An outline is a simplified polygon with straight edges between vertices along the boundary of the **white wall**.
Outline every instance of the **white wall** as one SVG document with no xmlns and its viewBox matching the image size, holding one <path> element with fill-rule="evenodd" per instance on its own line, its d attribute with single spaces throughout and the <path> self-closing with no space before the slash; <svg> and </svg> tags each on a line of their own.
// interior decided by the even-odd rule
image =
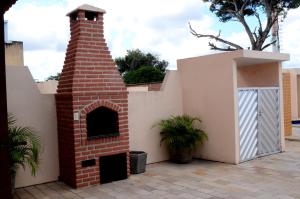
<svg viewBox="0 0 300 199">
<path fill-rule="evenodd" d="M 139 150 L 144 151 L 148 153 L 147 163 L 152 163 L 162 161 L 169 159 L 166 149 L 162 146 L 160 146 L 160 140 L 159 129 L 155 127 L 153 129 L 153 125 L 160 121 L 161 119 L 165 119 L 173 115 L 177 115 L 182 114 L 181 84 L 180 82 L 179 75 L 177 71 L 169 71 L 166 76 L 163 83 L 162 87 L 160 91 L 130 91 L 129 94 L 128 104 L 129 108 L 129 128 L 130 150 Z"/>
<path fill-rule="evenodd" d="M 36 177 L 32 177 L 29 170 L 24 171 L 22 167 L 18 172 L 16 180 L 16 187 L 21 187 L 53 181 L 57 180 L 59 173 L 58 152 L 57 135 L 56 112 L 55 99 L 54 95 L 47 95 L 41 94 L 34 81 L 27 67 L 8 66 L 7 69 L 7 88 L 8 108 L 8 112 L 12 113 L 16 116 L 18 125 L 20 125 L 33 127 L 41 138 L 42 148 L 40 169 L 39 170 Z"/>
</svg>

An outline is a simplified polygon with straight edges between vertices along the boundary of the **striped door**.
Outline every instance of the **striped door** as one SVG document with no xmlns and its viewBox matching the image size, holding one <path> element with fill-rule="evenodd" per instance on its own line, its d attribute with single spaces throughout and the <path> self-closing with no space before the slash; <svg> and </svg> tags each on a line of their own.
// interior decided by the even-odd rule
<svg viewBox="0 0 300 199">
<path fill-rule="evenodd" d="M 240 141 L 240 160 L 241 162 L 256 158 L 257 157 L 258 149 L 258 93 L 256 89 L 240 89 L 238 93 L 239 97 L 239 119 Z"/>
<path fill-rule="evenodd" d="M 279 88 L 247 88 L 245 89 L 239 89 L 238 94 L 239 101 L 238 105 L 239 111 L 239 120 L 240 142 L 240 162 L 242 162 L 253 159 L 257 157 L 279 152 L 281 151 L 280 138 L 280 120 L 279 97 Z"/>
<path fill-rule="evenodd" d="M 258 127 L 259 131 L 258 132 L 258 155 L 261 156 L 270 154 L 280 152 L 281 148 L 280 143 L 280 126 L 279 117 L 280 119 L 279 110 L 279 90 L 274 88 L 275 89 L 258 89 Z"/>
</svg>

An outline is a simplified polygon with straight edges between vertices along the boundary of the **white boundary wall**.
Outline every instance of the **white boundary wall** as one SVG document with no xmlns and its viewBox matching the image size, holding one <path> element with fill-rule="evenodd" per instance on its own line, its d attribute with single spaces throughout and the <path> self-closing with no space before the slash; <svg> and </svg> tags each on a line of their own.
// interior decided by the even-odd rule
<svg viewBox="0 0 300 199">
<path fill-rule="evenodd" d="M 32 177 L 28 168 L 24 171 L 21 167 L 17 173 L 16 182 L 16 187 L 21 187 L 53 181 L 57 181 L 59 174 L 58 149 L 57 136 L 56 111 L 55 98 L 53 94 L 49 95 L 41 94 L 32 77 L 30 72 L 27 67 L 21 66 L 7 66 L 7 87 L 8 109 L 8 113 L 12 113 L 16 116 L 18 125 L 33 127 L 41 138 L 42 146 L 41 162 L 39 170 L 36 177 Z"/>
<path fill-rule="evenodd" d="M 47 82 L 39 85 L 40 89 L 34 81 L 28 68 L 19 66 L 8 66 L 7 72 L 8 111 L 16 116 L 19 125 L 33 127 L 41 138 L 42 146 L 41 165 L 36 177 L 32 177 L 29 170 L 21 168 L 18 172 L 16 180 L 16 187 L 22 187 L 54 181 L 58 180 L 59 172 L 58 149 L 56 113 L 54 90 L 53 86 L 56 82 Z M 160 139 L 159 130 L 152 126 L 159 121 L 173 115 L 182 114 L 182 108 L 181 89 L 179 75 L 177 71 L 169 71 L 166 76 L 160 91 L 148 91 L 131 89 L 129 93 L 129 122 L 130 144 L 130 150 L 141 150 L 148 153 L 147 163 L 152 163 L 167 160 L 168 156 L 165 147 L 160 145 Z"/>
<path fill-rule="evenodd" d="M 148 153 L 147 163 L 152 163 L 167 160 L 168 158 L 167 152 L 165 147 L 160 145 L 160 139 L 159 130 L 154 125 L 162 119 L 165 119 L 173 115 L 181 115 L 183 112 L 192 115 L 199 116 L 203 122 L 203 127 L 207 132 L 210 140 L 204 144 L 197 153 L 196 157 L 201 157 L 206 159 L 234 163 L 238 163 L 239 152 L 239 145 L 237 119 L 237 108 L 236 90 L 238 82 L 236 77 L 237 69 L 237 65 L 253 65 L 263 63 L 270 63 L 283 61 L 288 59 L 288 55 L 246 51 L 237 51 L 235 52 L 186 59 L 178 61 L 178 65 L 179 71 L 169 71 L 165 78 L 160 91 L 147 91 L 139 89 L 129 89 L 129 93 L 128 104 L 129 108 L 128 112 L 130 143 L 130 150 L 141 150 Z M 14 67 L 8 66 L 7 73 L 8 111 L 15 114 L 20 125 L 29 126 L 33 127 L 38 133 L 41 138 L 43 148 L 40 169 L 36 177 L 32 177 L 29 171 L 21 169 L 18 173 L 16 181 L 16 186 L 21 187 L 53 181 L 57 180 L 59 175 L 58 148 L 57 137 L 56 110 L 54 93 L 48 94 L 41 94 L 27 67 Z M 42 87 L 43 93 L 48 92 L 52 92 Z"/>
<path fill-rule="evenodd" d="M 160 138 L 159 129 L 153 126 L 162 119 L 165 119 L 173 115 L 177 115 L 182 114 L 182 104 L 181 85 L 179 76 L 178 71 L 168 71 L 163 83 L 160 91 L 130 91 L 128 101 L 129 111 L 128 109 L 129 117 L 129 128 L 130 150 L 139 150 L 143 151 L 148 152 L 147 163 L 152 163 L 162 161 L 169 159 L 167 153 L 166 148 L 160 145 Z"/>
</svg>

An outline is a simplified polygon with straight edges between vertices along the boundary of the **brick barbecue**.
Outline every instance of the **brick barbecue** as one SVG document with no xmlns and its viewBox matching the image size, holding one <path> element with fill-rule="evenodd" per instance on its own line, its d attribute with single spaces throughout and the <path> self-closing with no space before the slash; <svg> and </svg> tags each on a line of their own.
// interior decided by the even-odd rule
<svg viewBox="0 0 300 199">
<path fill-rule="evenodd" d="M 128 92 L 112 58 L 104 38 L 103 21 L 104 10 L 88 5 L 83 5 L 68 14 L 70 21 L 71 38 L 68 45 L 64 64 L 56 96 L 58 128 L 60 171 L 60 179 L 74 188 L 113 181 L 127 178 L 130 172 L 129 163 L 128 104 Z"/>
</svg>

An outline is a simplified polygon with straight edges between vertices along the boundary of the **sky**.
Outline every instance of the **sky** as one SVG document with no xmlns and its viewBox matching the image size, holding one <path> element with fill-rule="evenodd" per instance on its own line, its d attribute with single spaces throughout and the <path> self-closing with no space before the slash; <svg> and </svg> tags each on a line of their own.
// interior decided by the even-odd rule
<svg viewBox="0 0 300 199">
<path fill-rule="evenodd" d="M 239 44 L 246 48 L 249 46 L 248 38 L 240 24 L 235 22 L 225 23 L 220 23 L 214 14 L 210 13 L 208 5 L 201 0 L 153 0 L 149 1 L 141 0 L 128 0 L 124 1 L 116 0 L 20 0 L 5 14 L 5 18 L 8 22 L 8 39 L 14 41 L 24 41 L 24 57 L 25 65 L 29 67 L 34 79 L 41 81 L 45 80 L 48 76 L 53 75 L 62 70 L 67 45 L 70 37 L 69 28 L 69 20 L 66 14 L 70 11 L 83 4 L 88 4 L 107 10 L 104 19 L 104 25 L 105 37 L 111 52 L 113 58 L 120 57 L 126 55 L 126 51 L 132 49 L 139 49 L 143 51 L 152 53 L 169 62 L 169 69 L 176 69 L 176 59 L 184 58 L 214 53 L 208 46 L 209 39 L 205 38 L 196 38 L 190 33 L 188 23 L 190 22 L 195 29 L 201 33 L 217 34 L 222 29 L 221 36 Z M 287 53 L 291 53 L 291 60 L 285 63 L 283 67 L 300 67 L 300 23 L 300 9 L 290 11 L 286 19 L 281 24 L 280 39 L 281 37 L 281 51 Z"/>
</svg>

